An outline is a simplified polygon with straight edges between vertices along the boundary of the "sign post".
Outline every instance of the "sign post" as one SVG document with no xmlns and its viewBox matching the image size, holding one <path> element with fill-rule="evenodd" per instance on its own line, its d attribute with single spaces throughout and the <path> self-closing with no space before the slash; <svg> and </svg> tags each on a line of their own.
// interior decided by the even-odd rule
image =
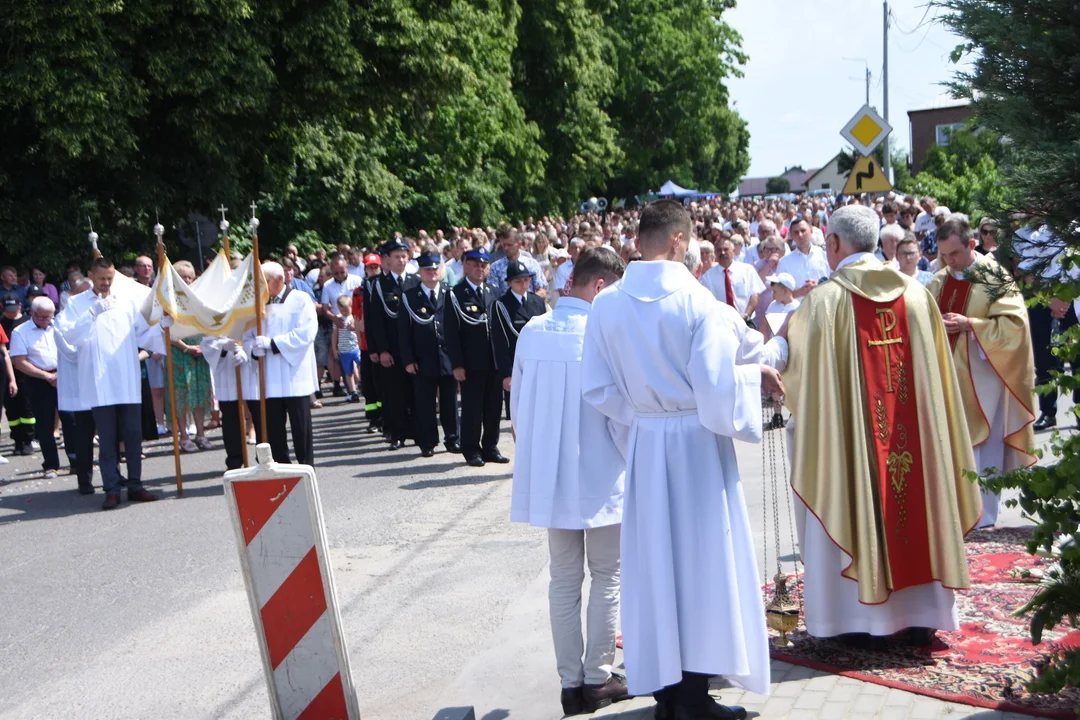
<svg viewBox="0 0 1080 720">
<path fill-rule="evenodd" d="M 892 129 L 891 125 L 867 104 L 862 107 L 849 121 L 841 131 L 841 135 L 853 146 L 860 156 L 853 167 L 843 190 L 844 195 L 890 192 L 893 187 L 887 175 L 873 156 L 873 152 L 888 136 Z"/>
<path fill-rule="evenodd" d="M 273 463 L 269 444 L 256 446 L 257 467 L 226 472 L 224 485 L 237 540 L 242 570 L 251 608 L 275 720 L 360 719 L 359 707 L 353 684 L 328 551 L 315 471 L 311 466 Z"/>
</svg>

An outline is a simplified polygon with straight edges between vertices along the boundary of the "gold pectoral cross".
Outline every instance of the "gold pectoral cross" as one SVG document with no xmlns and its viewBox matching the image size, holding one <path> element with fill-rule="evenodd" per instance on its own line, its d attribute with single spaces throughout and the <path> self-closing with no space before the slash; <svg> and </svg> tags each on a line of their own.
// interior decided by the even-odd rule
<svg viewBox="0 0 1080 720">
<path fill-rule="evenodd" d="M 955 303 L 957 296 L 957 291 L 954 289 L 949 299 L 947 304 L 947 308 L 949 312 L 955 312 Z"/>
<path fill-rule="evenodd" d="M 893 379 L 893 372 L 891 350 L 890 346 L 896 344 L 903 344 L 903 338 L 890 338 L 888 333 L 896 328 L 897 320 L 895 313 L 889 309 L 876 309 L 877 315 L 882 331 L 882 340 L 871 340 L 867 342 L 869 347 L 884 346 L 887 380 L 887 392 L 894 393 L 895 389 Z"/>
</svg>

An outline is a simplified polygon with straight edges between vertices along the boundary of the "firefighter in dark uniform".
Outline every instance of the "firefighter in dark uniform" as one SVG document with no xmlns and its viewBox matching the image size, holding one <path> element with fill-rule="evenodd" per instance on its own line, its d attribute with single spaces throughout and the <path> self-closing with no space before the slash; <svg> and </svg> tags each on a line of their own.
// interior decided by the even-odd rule
<svg viewBox="0 0 1080 720">
<path fill-rule="evenodd" d="M 502 383 L 494 363 L 490 331 L 490 315 L 496 300 L 496 287 L 486 282 L 490 266 L 490 258 L 484 249 L 472 249 L 463 255 L 464 278 L 452 289 L 444 305 L 447 350 L 452 364 L 454 377 L 461 383 L 461 449 L 468 464 L 475 467 L 483 466 L 486 462 L 505 463 L 510 461 L 499 452 L 497 445 L 500 431 L 502 396 Z"/>
<path fill-rule="evenodd" d="M 509 415 L 509 396 L 517 339 L 520 332 L 532 317 L 542 315 L 547 311 L 545 300 L 528 290 L 534 274 L 520 261 L 511 261 L 507 266 L 506 279 L 510 289 L 496 302 L 491 322 L 492 328 L 492 341 L 496 368 L 501 379 L 502 387 L 506 394 L 507 410 Z"/>
<path fill-rule="evenodd" d="M 368 422 L 367 433 L 373 433 L 382 431 L 381 404 L 379 400 L 375 375 L 375 367 L 379 364 L 377 358 L 379 354 L 372 349 L 372 335 L 368 330 L 368 322 L 365 322 L 366 312 L 370 312 L 374 279 L 380 276 L 382 262 L 379 254 L 369 253 L 364 257 L 365 277 L 361 285 L 353 291 L 353 314 L 362 325 L 362 330 L 359 334 L 361 354 L 361 392 L 365 400 L 365 418 Z"/>
<path fill-rule="evenodd" d="M 369 341 L 374 337 L 376 348 L 379 354 L 379 367 L 380 397 L 383 403 L 383 416 L 384 430 L 389 433 L 390 450 L 402 449 L 412 432 L 410 413 L 412 402 L 411 380 L 401 360 L 398 324 L 401 294 L 417 285 L 421 281 L 414 275 L 406 275 L 405 269 L 410 257 L 409 247 L 399 240 L 392 240 L 387 245 L 386 260 L 383 265 L 384 273 L 374 281 L 372 291 L 373 295 L 370 311 L 367 316 L 370 320 Z"/>
<path fill-rule="evenodd" d="M 417 259 L 421 284 L 406 291 L 402 296 L 398 319 L 401 357 L 406 371 L 411 377 L 414 395 L 413 419 L 416 443 L 421 450 L 421 457 L 432 457 L 439 438 L 437 425 L 441 422 L 447 452 L 459 453 L 457 411 L 457 381 L 454 377 L 450 358 L 446 350 L 444 308 L 450 288 L 439 280 L 440 258 L 434 255 L 424 254 Z M 436 403 L 440 419 L 436 420 Z"/>
</svg>

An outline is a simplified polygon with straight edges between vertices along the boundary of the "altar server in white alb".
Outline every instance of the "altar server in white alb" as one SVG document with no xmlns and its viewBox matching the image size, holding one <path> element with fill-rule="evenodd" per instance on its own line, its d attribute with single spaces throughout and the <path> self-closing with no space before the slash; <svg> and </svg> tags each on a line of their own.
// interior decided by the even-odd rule
<svg viewBox="0 0 1080 720">
<path fill-rule="evenodd" d="M 616 642 L 619 589 L 620 529 L 625 461 L 614 438 L 625 440 L 629 427 L 617 425 L 583 400 L 581 393 L 581 361 L 585 330 L 593 297 L 622 276 L 625 266 L 620 257 L 600 247 L 583 252 L 555 310 L 531 319 L 517 337 L 510 394 L 511 416 L 516 434 L 516 451 L 510 519 L 548 529 L 550 563 L 549 608 L 564 715 L 590 712 L 628 697 L 625 679 L 612 671 Z M 582 586 L 587 565 L 591 578 L 586 637 L 583 644 L 581 616 Z"/>
<path fill-rule="evenodd" d="M 708 677 L 718 675 L 759 695 L 769 692 L 770 670 L 766 629 L 751 529 L 742 492 L 733 439 L 758 442 L 762 435 L 762 392 L 783 393 L 778 371 L 766 365 L 739 364 L 762 354 L 756 330 L 757 349 L 749 347 L 748 330 L 736 311 L 718 302 L 681 263 L 689 244 L 692 220 L 679 202 L 659 201 L 647 206 L 640 217 L 638 246 L 644 261 L 630 263 L 621 282 L 595 299 L 585 335 L 581 386 L 585 399 L 618 424 L 629 426 L 622 535 L 622 624 L 629 691 L 634 695 L 653 693 L 657 700 L 656 718 L 745 718 L 744 709 L 719 705 L 708 695 Z"/>
<path fill-rule="evenodd" d="M 208 337 L 203 338 L 200 343 L 203 357 L 211 368 L 213 379 L 214 394 L 219 406 L 224 446 L 226 451 L 226 470 L 238 469 L 243 466 L 243 445 L 245 438 L 243 415 L 238 404 L 237 385 L 237 369 L 239 368 L 241 378 L 250 372 L 254 364 L 248 362 L 249 358 L 242 346 L 230 337 Z M 249 379 L 246 385 L 252 384 Z"/>
<path fill-rule="evenodd" d="M 268 438 L 257 437 L 259 442 L 267 442 L 271 445 L 273 460 L 287 464 L 290 460 L 286 428 L 286 418 L 291 428 L 297 463 L 313 465 L 313 439 L 309 396 L 317 390 L 314 343 L 318 328 L 315 306 L 310 297 L 285 285 L 283 268 L 277 262 L 263 262 L 262 267 L 269 296 L 261 335 L 257 335 L 254 325 L 244 333 L 242 345 L 245 353 L 252 358 L 264 357 Z M 254 359 L 255 367 L 250 375 L 252 387 L 244 386 L 244 394 L 255 422 L 257 436 L 262 435 L 259 419 L 258 363 Z"/>
<path fill-rule="evenodd" d="M 119 462 L 119 442 L 124 441 L 128 474 L 126 484 L 128 501 L 153 502 L 159 498 L 143 488 L 141 480 L 141 375 L 138 349 L 164 353 L 160 328 L 149 326 L 140 311 L 141 299 L 132 292 L 122 290 L 120 286 L 132 282 L 126 279 L 113 282 L 117 275 L 111 260 L 99 257 L 92 262 L 90 275 L 94 290 L 73 297 L 60 315 L 57 327 L 67 343 L 79 349 L 80 389 L 91 408 L 99 439 L 99 464 L 106 499 L 101 507 L 105 510 L 115 509 L 121 502 Z"/>
</svg>

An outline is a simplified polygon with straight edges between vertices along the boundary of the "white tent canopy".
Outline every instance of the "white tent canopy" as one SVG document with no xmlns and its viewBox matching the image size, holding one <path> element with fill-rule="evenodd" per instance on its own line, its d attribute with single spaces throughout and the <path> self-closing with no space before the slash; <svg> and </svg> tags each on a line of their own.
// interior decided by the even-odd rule
<svg viewBox="0 0 1080 720">
<path fill-rule="evenodd" d="M 683 188 L 669 180 L 659 190 L 658 195 L 663 196 L 670 196 L 681 197 L 702 194 L 697 191 Z"/>
</svg>

